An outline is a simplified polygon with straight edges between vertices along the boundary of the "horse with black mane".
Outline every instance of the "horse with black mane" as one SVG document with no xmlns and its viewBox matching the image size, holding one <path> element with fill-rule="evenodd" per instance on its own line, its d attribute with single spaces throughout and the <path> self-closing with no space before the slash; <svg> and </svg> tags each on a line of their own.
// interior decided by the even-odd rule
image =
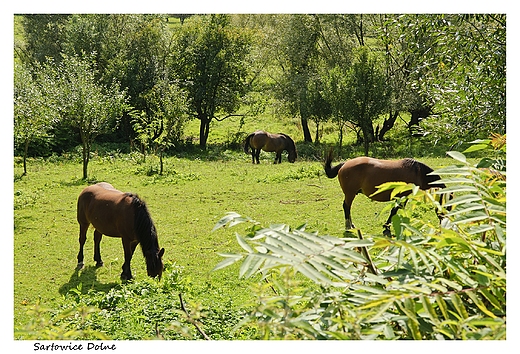
<svg viewBox="0 0 520 354">
<path fill-rule="evenodd" d="M 392 194 L 389 190 L 374 194 L 380 185 L 389 182 L 398 182 L 413 183 L 421 189 L 426 190 L 433 188 L 445 188 L 444 184 L 434 182 L 441 180 L 438 175 L 432 174 L 433 169 L 426 165 L 413 159 L 407 158 L 399 160 L 383 160 L 367 157 L 357 157 L 332 167 L 331 165 L 333 152 L 330 150 L 325 161 L 324 166 L 325 172 L 328 178 L 333 178 L 337 176 L 344 195 L 344 200 L 343 205 L 345 220 L 345 226 L 347 230 L 354 228 L 351 217 L 351 206 L 355 196 L 359 193 L 363 193 L 372 200 L 384 202 L 390 200 Z M 389 234 L 389 226 L 392 216 L 396 214 L 398 207 L 396 207 L 391 210 L 390 216 L 385 224 L 385 234 Z M 406 195 L 408 193 L 403 193 L 398 196 Z"/>
<path fill-rule="evenodd" d="M 94 226 L 94 259 L 98 268 L 103 265 L 100 253 L 100 243 L 103 235 L 121 238 L 123 246 L 125 260 L 122 267 L 121 280 L 132 280 L 130 263 L 137 244 L 141 244 L 142 251 L 146 260 L 147 272 L 150 277 L 161 277 L 164 267 L 162 259 L 164 248 L 159 249 L 156 229 L 145 203 L 137 195 L 130 193 L 124 193 L 116 189 L 110 183 L 102 182 L 86 187 L 79 195 L 77 205 L 77 220 L 80 226 L 79 239 L 80 246 L 78 256 L 78 269 L 83 268 L 83 249 L 86 239 L 86 234 L 90 224 Z"/>
<path fill-rule="evenodd" d="M 297 157 L 296 147 L 294 141 L 287 135 L 282 133 L 278 134 L 272 134 L 262 130 L 258 130 L 248 135 L 245 140 L 244 145 L 244 149 L 245 153 L 249 153 L 249 149 L 251 146 L 252 163 L 254 164 L 256 158 L 256 163 L 259 164 L 259 158 L 260 150 L 263 150 L 267 152 L 276 152 L 274 163 L 281 163 L 281 154 L 284 150 L 288 152 L 288 162 L 294 163 Z"/>
</svg>

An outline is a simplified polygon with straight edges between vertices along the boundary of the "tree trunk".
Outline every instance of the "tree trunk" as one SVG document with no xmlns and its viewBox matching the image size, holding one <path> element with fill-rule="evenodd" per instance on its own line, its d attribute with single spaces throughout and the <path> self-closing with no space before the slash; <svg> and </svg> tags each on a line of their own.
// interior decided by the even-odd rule
<svg viewBox="0 0 520 354">
<path fill-rule="evenodd" d="M 164 174 L 163 173 L 163 150 L 161 147 L 159 150 L 160 166 L 159 176 L 160 175 Z"/>
<path fill-rule="evenodd" d="M 201 120 L 200 127 L 199 135 L 200 147 L 204 150 L 206 150 L 208 135 L 209 137 L 209 128 L 211 119 L 207 117 L 203 116 L 199 116 L 200 122 Z"/>
<path fill-rule="evenodd" d="M 80 129 L 80 135 L 82 143 L 82 150 L 83 172 L 83 180 L 87 180 L 88 176 L 88 172 L 87 170 L 89 161 L 90 149 L 90 140 L 87 135 L 84 131 Z"/>
<path fill-rule="evenodd" d="M 377 138 L 380 142 L 384 140 L 384 136 L 394 125 L 399 114 L 398 110 L 394 112 L 390 112 L 389 115 L 388 120 L 386 117 L 383 123 L 382 127 L 378 134 Z"/>
<path fill-rule="evenodd" d="M 414 125 L 416 126 L 419 125 L 420 119 L 423 118 L 427 118 L 431 113 L 431 107 L 421 107 L 410 111 L 411 114 L 411 118 L 409 123 L 408 124 L 408 128 L 411 130 Z"/>
<path fill-rule="evenodd" d="M 29 139 L 27 138 L 25 142 L 24 155 L 23 161 L 23 165 L 24 171 L 23 176 L 27 175 L 27 167 L 26 163 L 28 152 Z"/>
<path fill-rule="evenodd" d="M 86 180 L 87 180 L 88 176 L 88 167 L 90 151 L 89 150 L 89 144 L 85 142 L 83 142 L 82 154 L 83 156 L 83 179 Z"/>
<path fill-rule="evenodd" d="M 307 142 L 311 142 L 312 144 L 312 139 L 308 125 L 308 121 L 306 117 L 301 116 L 301 123 L 304 135 L 304 141 Z"/>
<path fill-rule="evenodd" d="M 369 129 L 365 129 L 367 128 L 363 129 L 363 141 L 365 157 L 369 155 L 369 146 L 373 135 L 371 136 Z"/>
</svg>

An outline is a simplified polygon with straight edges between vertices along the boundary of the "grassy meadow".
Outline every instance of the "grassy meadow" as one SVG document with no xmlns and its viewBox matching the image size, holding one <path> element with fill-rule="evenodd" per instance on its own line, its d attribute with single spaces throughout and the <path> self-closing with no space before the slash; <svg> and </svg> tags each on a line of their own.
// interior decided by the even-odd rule
<svg viewBox="0 0 520 354">
<path fill-rule="evenodd" d="M 288 163 L 284 152 L 281 165 L 273 165 L 274 154 L 261 152 L 261 165 L 251 165 L 251 156 L 246 154 L 230 140 L 261 127 L 273 131 L 284 131 L 293 136 L 301 150 L 310 149 L 301 143 L 301 134 L 297 122 L 272 120 L 270 125 L 251 120 L 240 126 L 239 121 L 229 121 L 213 125 L 207 151 L 182 152 L 164 159 L 164 175 L 157 174 L 159 159 L 153 155 L 147 156 L 145 162 L 139 153 L 124 154 L 116 151 L 94 151 L 89 167 L 89 181 L 81 180 L 81 164 L 79 154 L 70 153 L 46 158 L 31 158 L 28 162 L 28 174 L 23 176 L 22 158 L 14 156 L 14 329 L 24 327 L 31 318 L 30 308 L 39 302 L 49 308 L 56 308 L 71 289 L 80 289 L 85 294 L 91 289 L 106 292 L 121 283 L 119 277 L 123 260 L 123 251 L 120 239 L 104 237 L 101 243 L 101 250 L 104 266 L 96 270 L 93 258 L 93 229 L 89 230 L 85 247 L 85 268 L 79 272 L 75 270 L 77 260 L 79 227 L 76 221 L 76 202 L 80 191 L 92 182 L 106 181 L 123 191 L 135 192 L 146 201 L 158 231 L 159 244 L 166 249 L 164 260 L 168 267 L 182 267 L 184 276 L 190 279 L 193 289 L 186 301 L 198 302 L 205 307 L 242 307 L 252 299 L 250 288 L 254 280 L 238 280 L 238 265 L 215 272 L 210 271 L 222 259 L 217 253 L 240 251 L 234 234 L 247 226 L 211 231 L 218 220 L 228 212 L 233 211 L 252 218 L 264 225 L 282 223 L 296 227 L 305 223 L 308 230 L 339 237 L 343 235 L 344 223 L 342 204 L 343 197 L 337 179 L 329 179 L 324 175 L 318 147 L 292 164 Z M 358 196 L 354 201 L 352 215 L 354 223 L 366 233 L 381 233 L 387 214 L 379 215 L 384 206 L 363 196 Z M 408 154 L 435 168 L 452 164 L 449 158 L 431 156 L 432 149 L 426 149 L 428 155 Z M 147 278 L 144 259 L 139 247 L 135 252 L 131 265 L 135 279 Z M 196 136 L 198 127 L 194 121 L 186 129 L 186 134 Z M 334 144 L 336 135 L 324 134 L 322 142 Z M 435 217 L 432 212 L 425 211 L 428 217 Z M 346 148 L 342 154 L 350 154 Z"/>
</svg>

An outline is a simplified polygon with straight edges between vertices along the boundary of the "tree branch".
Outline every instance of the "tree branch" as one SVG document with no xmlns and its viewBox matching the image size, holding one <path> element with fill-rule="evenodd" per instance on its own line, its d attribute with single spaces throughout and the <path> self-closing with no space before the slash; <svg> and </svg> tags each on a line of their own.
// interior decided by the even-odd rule
<svg viewBox="0 0 520 354">
<path fill-rule="evenodd" d="M 211 340 L 211 338 L 205 334 L 205 333 L 198 325 L 195 320 L 194 320 L 186 309 L 182 298 L 182 294 L 180 293 L 179 292 L 179 296 L 181 308 L 186 314 L 189 322 L 193 324 L 200 334 L 207 340 Z"/>
</svg>

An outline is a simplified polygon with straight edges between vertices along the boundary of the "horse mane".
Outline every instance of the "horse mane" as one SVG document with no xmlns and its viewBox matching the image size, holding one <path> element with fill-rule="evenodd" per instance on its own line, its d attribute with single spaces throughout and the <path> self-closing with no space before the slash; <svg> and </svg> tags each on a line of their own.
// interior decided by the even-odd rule
<svg viewBox="0 0 520 354">
<path fill-rule="evenodd" d="M 155 252 L 159 249 L 156 229 L 145 202 L 138 197 L 138 195 L 130 193 L 125 193 L 125 196 L 129 197 L 132 199 L 131 203 L 134 208 L 134 229 L 141 247 L 144 257 L 148 260 L 147 254 L 151 252 Z"/>
<path fill-rule="evenodd" d="M 296 146 L 292 138 L 286 134 L 282 133 L 278 133 L 281 135 L 288 139 L 288 140 L 290 143 L 295 153 L 295 156 L 297 156 L 297 153 Z"/>
</svg>

